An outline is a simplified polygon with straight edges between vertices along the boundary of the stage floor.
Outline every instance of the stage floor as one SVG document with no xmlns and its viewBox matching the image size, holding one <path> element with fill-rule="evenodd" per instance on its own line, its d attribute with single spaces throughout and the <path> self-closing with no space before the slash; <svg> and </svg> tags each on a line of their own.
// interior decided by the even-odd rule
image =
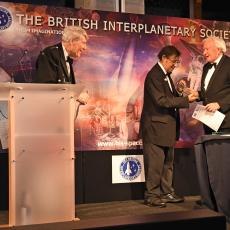
<svg viewBox="0 0 230 230">
<path fill-rule="evenodd" d="M 185 202 L 181 203 L 171 204 L 168 203 L 166 208 L 151 207 L 144 205 L 143 200 L 139 200 L 117 201 L 101 203 L 96 203 L 80 204 L 76 206 L 76 216 L 81 220 L 91 220 L 101 218 L 112 217 L 133 216 L 138 215 L 159 214 L 164 213 L 177 212 L 190 211 L 203 208 L 195 203 L 201 198 L 198 196 L 185 196 Z M 0 211 L 0 224 L 7 224 L 8 220 L 8 211 Z M 230 230 L 230 224 L 227 225 L 227 230 Z"/>
<path fill-rule="evenodd" d="M 151 207 L 144 205 L 144 201 L 142 200 L 115 201 L 114 202 L 98 203 L 87 204 L 83 204 L 76 206 L 76 216 L 82 220 L 105 217 L 126 216 L 141 215 L 152 214 L 163 213 L 183 211 L 188 211 L 193 210 L 200 207 L 197 206 L 195 202 L 201 198 L 198 196 L 185 196 L 185 202 L 176 204 L 168 203 L 167 207 L 163 208 L 155 207 Z"/>
</svg>

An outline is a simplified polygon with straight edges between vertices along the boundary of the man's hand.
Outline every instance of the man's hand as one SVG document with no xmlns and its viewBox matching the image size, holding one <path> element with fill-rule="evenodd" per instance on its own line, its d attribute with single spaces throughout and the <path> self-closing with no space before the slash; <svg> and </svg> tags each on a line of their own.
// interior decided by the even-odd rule
<svg viewBox="0 0 230 230">
<path fill-rule="evenodd" d="M 198 100 L 199 97 L 199 95 L 198 91 L 195 90 L 191 88 L 185 88 L 183 92 L 184 95 L 188 95 L 192 94 L 197 97 Z"/>
<path fill-rule="evenodd" d="M 214 112 L 220 109 L 220 105 L 216 102 L 212 102 L 214 103 L 210 103 L 205 106 L 206 111 L 210 112 Z"/>
<path fill-rule="evenodd" d="M 193 102 L 198 99 L 198 93 L 190 93 L 188 96 L 188 98 L 189 102 Z"/>
<path fill-rule="evenodd" d="M 86 90 L 84 93 L 83 91 L 80 95 L 77 100 L 80 104 L 85 105 L 86 105 L 89 99 L 89 94 Z"/>
</svg>

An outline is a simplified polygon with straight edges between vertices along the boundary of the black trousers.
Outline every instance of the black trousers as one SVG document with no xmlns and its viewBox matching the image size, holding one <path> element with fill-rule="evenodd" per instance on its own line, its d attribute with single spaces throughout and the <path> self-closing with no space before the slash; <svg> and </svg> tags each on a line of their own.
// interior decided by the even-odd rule
<svg viewBox="0 0 230 230">
<path fill-rule="evenodd" d="M 143 143 L 144 162 L 145 166 L 146 188 L 145 195 L 145 199 L 161 196 L 159 195 L 164 194 L 170 193 L 175 191 L 174 190 L 172 186 L 173 170 L 174 151 L 173 147 L 166 147 L 157 145 L 150 143 Z"/>
</svg>

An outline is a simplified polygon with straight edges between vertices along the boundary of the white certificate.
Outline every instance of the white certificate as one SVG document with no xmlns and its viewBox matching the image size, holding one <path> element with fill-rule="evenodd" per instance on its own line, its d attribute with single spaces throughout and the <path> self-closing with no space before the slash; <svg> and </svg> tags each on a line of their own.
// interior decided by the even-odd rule
<svg viewBox="0 0 230 230">
<path fill-rule="evenodd" d="M 205 106 L 201 105 L 198 104 L 195 109 L 193 113 L 192 117 L 200 121 L 212 129 L 217 132 L 219 128 L 225 117 L 226 116 L 222 113 L 218 111 L 214 112 L 209 112 L 205 110 Z"/>
</svg>

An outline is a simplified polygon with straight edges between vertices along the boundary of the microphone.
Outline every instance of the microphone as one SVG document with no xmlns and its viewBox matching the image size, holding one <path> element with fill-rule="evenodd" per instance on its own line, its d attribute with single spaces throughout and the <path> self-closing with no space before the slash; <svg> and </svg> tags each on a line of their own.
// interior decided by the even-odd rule
<svg viewBox="0 0 230 230">
<path fill-rule="evenodd" d="M 19 65 L 20 67 L 22 63 L 21 62 L 24 57 L 28 54 L 28 50 L 27 49 L 23 50 L 22 51 L 22 55 L 20 56 L 19 57 L 16 63 L 16 72 L 17 70 L 19 67 Z M 12 72 L 11 75 L 11 82 L 14 82 L 14 72 Z"/>
<path fill-rule="evenodd" d="M 20 67 L 20 71 L 24 72 L 23 73 L 23 75 L 25 82 L 32 82 L 32 71 L 33 67 L 32 69 L 31 59 L 30 55 L 27 54 L 29 54 L 29 50 L 28 49 L 24 49 L 22 52 L 22 55 L 18 62 L 18 64 Z"/>
<path fill-rule="evenodd" d="M 22 51 L 22 56 L 19 58 L 18 63 L 19 65 L 21 61 L 24 57 L 24 56 L 28 54 L 28 50 L 26 49 Z"/>
</svg>

